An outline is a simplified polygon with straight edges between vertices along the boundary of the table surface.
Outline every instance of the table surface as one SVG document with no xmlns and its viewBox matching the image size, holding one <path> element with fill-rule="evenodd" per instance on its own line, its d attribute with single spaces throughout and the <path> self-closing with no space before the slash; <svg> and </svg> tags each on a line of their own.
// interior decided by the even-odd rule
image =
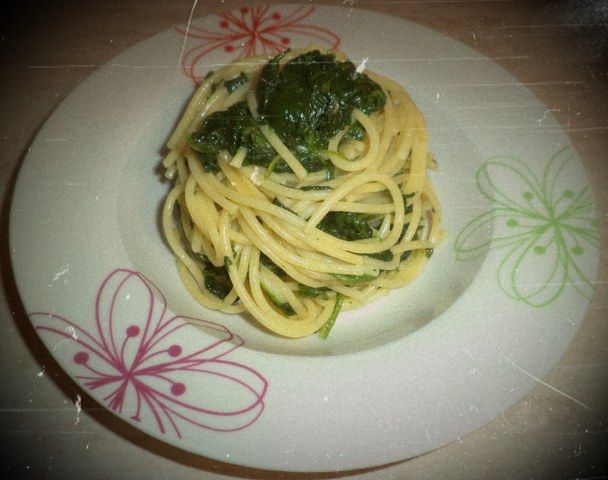
<svg viewBox="0 0 608 480">
<path fill-rule="evenodd" d="M 96 68 L 143 39 L 187 21 L 194 4 L 185 0 L 156 0 L 150 3 L 128 0 L 100 2 L 21 2 L 3 12 L 0 42 L 0 188 L 2 232 L 0 236 L 0 265 L 1 269 L 0 314 L 2 333 L 0 340 L 0 427 L 2 435 L 2 469 L 15 478 L 115 478 L 117 464 L 121 465 L 122 478 L 164 478 L 196 479 L 243 478 L 268 479 L 325 478 L 394 479 L 409 478 L 450 479 L 491 478 L 608 478 L 608 467 L 599 454 L 608 451 L 608 397 L 605 385 L 608 369 L 607 279 L 608 181 L 608 1 L 583 1 L 439 0 L 339 0 L 321 3 L 376 10 L 423 24 L 471 46 L 502 65 L 538 96 L 562 124 L 589 173 L 602 234 L 599 271 L 595 295 L 582 327 L 562 359 L 528 396 L 486 426 L 438 450 L 410 460 L 371 470 L 308 475 L 243 468 L 189 454 L 164 444 L 128 426 L 94 402 L 62 372 L 37 337 L 24 314 L 11 269 L 7 227 L 13 187 L 21 163 L 36 132 L 56 106 Z M 239 6 L 242 2 L 213 0 L 196 3 L 195 16 Z"/>
</svg>

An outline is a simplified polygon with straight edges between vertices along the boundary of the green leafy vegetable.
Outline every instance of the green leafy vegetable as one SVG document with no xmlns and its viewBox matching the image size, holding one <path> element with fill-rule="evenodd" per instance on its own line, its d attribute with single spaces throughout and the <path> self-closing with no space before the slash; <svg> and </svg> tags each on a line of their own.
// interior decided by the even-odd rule
<svg viewBox="0 0 608 480">
<path fill-rule="evenodd" d="M 327 339 L 330 332 L 334 325 L 338 315 L 342 307 L 344 299 L 343 295 L 340 293 L 336 293 L 336 302 L 330 316 L 326 322 L 319 331 L 319 334 L 322 339 Z"/>
<path fill-rule="evenodd" d="M 188 145 L 197 152 L 206 172 L 216 173 L 219 169 L 216 156 L 223 151 L 228 151 L 231 155 L 235 155 L 239 147 L 244 146 L 247 150 L 247 155 L 244 164 L 252 164 L 268 166 L 276 154 L 274 150 L 259 129 L 257 123 L 250 113 L 247 104 L 243 101 L 235 104 L 227 110 L 215 112 L 206 118 L 199 129 L 188 137 Z"/>
<path fill-rule="evenodd" d="M 410 257 L 413 251 L 409 250 L 402 253 L 400 258 L 400 262 L 404 262 L 406 260 Z M 417 240 L 420 238 L 419 233 L 424 227 L 423 225 L 419 225 L 417 230 L 412 237 L 412 240 Z M 408 227 L 409 227 L 409 223 L 406 223 L 404 226 L 401 234 L 398 241 L 401 241 L 405 235 Z M 428 259 L 433 253 L 433 249 L 431 248 L 425 252 Z"/>
<path fill-rule="evenodd" d="M 308 186 L 304 186 L 300 187 L 300 190 L 307 191 L 331 191 L 332 189 L 331 187 L 322 185 L 306 185 Z"/>
<path fill-rule="evenodd" d="M 404 238 L 408 228 L 409 228 L 410 223 L 409 222 L 405 222 L 403 226 L 402 231 L 398 239 L 398 243 L 399 242 Z"/>
<path fill-rule="evenodd" d="M 339 131 L 350 124 L 352 111 L 357 107 L 368 114 L 381 109 L 386 101 L 386 97 L 380 86 L 366 75 L 358 72 L 351 61 L 339 62 L 333 54 L 324 54 L 316 50 L 301 55 L 289 61 L 281 68 L 278 63 L 284 54 L 274 57 L 262 70 L 257 88 L 258 110 L 264 122 L 268 123 L 282 140 L 294 153 L 305 169 L 310 172 L 317 171 L 325 168 L 326 162 L 320 156 L 320 151 L 327 148 L 329 139 Z"/>
<path fill-rule="evenodd" d="M 355 284 L 364 282 L 372 280 L 378 277 L 376 275 L 371 275 L 367 274 L 359 275 L 335 274 L 331 274 L 336 278 L 347 284 Z"/>
<path fill-rule="evenodd" d="M 406 214 L 411 213 L 413 210 L 413 203 L 407 201 L 408 197 L 406 196 L 404 196 L 404 214 Z"/>
<path fill-rule="evenodd" d="M 284 277 L 287 275 L 286 272 L 277 265 L 267 256 L 263 253 L 260 253 L 260 263 L 263 265 L 276 275 L 280 277 Z"/>
<path fill-rule="evenodd" d="M 281 60 L 289 50 L 285 50 L 285 51 L 272 58 L 264 67 L 261 73 L 256 90 L 258 101 L 267 102 L 269 98 L 279 85 L 279 77 L 280 67 L 279 63 Z M 265 109 L 266 105 L 261 108 Z"/>
<path fill-rule="evenodd" d="M 267 170 L 264 176 L 266 178 L 270 178 L 276 167 L 281 163 L 285 164 L 285 162 L 279 155 L 275 155 L 268 166 L 267 165 Z"/>
<path fill-rule="evenodd" d="M 225 81 L 225 86 L 228 92 L 232 93 L 247 82 L 249 78 L 245 72 L 241 72 L 238 76 L 231 79 Z"/>
<path fill-rule="evenodd" d="M 332 212 L 327 214 L 318 225 L 318 228 L 327 233 L 338 238 L 349 241 L 359 240 L 373 237 L 373 231 L 369 225 L 366 216 L 362 214 L 354 212 Z"/>
<path fill-rule="evenodd" d="M 302 296 L 314 298 L 319 297 L 325 300 L 329 299 L 327 292 L 331 290 L 327 287 L 320 287 L 316 288 L 300 283 L 298 286 L 298 293 Z"/>
<path fill-rule="evenodd" d="M 222 300 L 226 297 L 233 287 L 225 265 L 217 267 L 212 264 L 207 257 L 207 256 L 201 253 L 190 252 L 195 260 L 199 262 L 203 267 L 203 275 L 205 283 L 205 288 L 211 293 Z"/>
<path fill-rule="evenodd" d="M 285 315 L 290 316 L 296 315 L 296 312 L 291 305 L 287 302 L 283 301 L 273 294 L 270 291 L 266 285 L 262 282 L 260 285 L 263 291 L 277 308 L 282 311 Z"/>
<path fill-rule="evenodd" d="M 368 114 L 383 107 L 386 101 L 386 97 L 380 86 L 366 75 L 358 72 L 350 61 L 338 62 L 333 54 L 323 54 L 317 50 L 295 57 L 282 68 L 278 65 L 283 53 L 269 61 L 263 69 L 256 90 L 260 116 L 258 120 L 253 118 L 245 101 L 237 103 L 225 111 L 218 111 L 208 116 L 197 131 L 188 137 L 188 144 L 197 153 L 206 172 L 215 173 L 219 171 L 216 155 L 225 150 L 233 156 L 241 145 L 248 150 L 243 165 L 258 165 L 268 168 L 271 164 L 273 172 L 284 173 L 292 171 L 283 159 L 273 162 L 277 154 L 258 128 L 260 123 L 269 124 L 307 171 L 313 172 L 328 168 L 328 178 L 333 176 L 321 152 L 327 149 L 329 138 L 350 124 L 353 109 L 358 108 Z M 238 76 L 223 83 L 231 93 L 248 81 L 247 75 L 243 72 Z M 356 123 L 352 135 L 358 135 Z"/>
<path fill-rule="evenodd" d="M 259 165 L 267 168 L 276 156 L 276 152 L 259 129 L 257 122 L 250 116 L 249 126 L 245 131 L 243 137 L 243 145 L 247 150 L 247 155 L 242 165 Z M 286 163 L 281 158 L 274 169 L 279 173 L 283 173 L 290 170 Z"/>
<path fill-rule="evenodd" d="M 227 151 L 233 155 L 235 154 L 242 142 L 245 131 L 250 125 L 246 103 L 242 102 L 234 105 L 227 110 L 213 113 L 204 120 L 199 130 L 188 137 L 188 143 L 191 148 L 199 153 L 199 157 L 206 171 L 214 173 L 219 170 L 217 163 L 217 155 L 222 151 Z"/>
<path fill-rule="evenodd" d="M 407 250 L 402 253 L 400 257 L 400 261 L 401 263 L 405 261 L 411 256 L 412 250 Z"/>
<path fill-rule="evenodd" d="M 374 253 L 365 254 L 365 256 L 386 262 L 393 260 L 394 256 L 392 252 L 389 250 L 385 250 L 380 252 Z"/>
<path fill-rule="evenodd" d="M 219 267 L 216 267 L 209 263 L 204 269 L 203 273 L 205 281 L 205 286 L 208 291 L 220 299 L 224 299 L 231 290 L 233 286 L 226 270 L 223 266 Z"/>
<path fill-rule="evenodd" d="M 262 71 L 257 91 L 260 114 L 266 118 L 270 126 L 283 138 L 301 138 L 314 131 L 322 145 L 340 130 L 350 124 L 351 114 L 355 107 L 368 114 L 381 109 L 386 101 L 386 97 L 380 86 L 363 73 L 358 73 L 353 63 L 349 61 L 337 61 L 333 54 L 323 54 L 316 49 L 296 57 L 285 64 L 283 68 L 279 68 L 280 56 L 270 61 Z"/>
<path fill-rule="evenodd" d="M 363 127 L 360 122 L 356 121 L 350 128 L 346 133 L 343 138 L 343 140 L 350 138 L 359 141 L 363 140 L 365 135 L 365 131 Z"/>
</svg>

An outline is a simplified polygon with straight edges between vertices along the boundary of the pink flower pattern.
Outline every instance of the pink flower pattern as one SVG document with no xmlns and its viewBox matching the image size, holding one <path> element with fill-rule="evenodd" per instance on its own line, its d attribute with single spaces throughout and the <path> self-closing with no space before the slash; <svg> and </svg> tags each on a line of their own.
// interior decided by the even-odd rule
<svg viewBox="0 0 608 480">
<path fill-rule="evenodd" d="M 319 43 L 334 49 L 338 48 L 341 40 L 336 34 L 325 28 L 306 22 L 315 13 L 315 7 L 299 6 L 284 14 L 267 5 L 251 7 L 245 6 L 233 12 L 222 12 L 214 16 L 215 28 L 204 28 L 194 25 L 176 27 L 177 31 L 198 42 L 186 52 L 182 59 L 182 66 L 186 75 L 196 83 L 200 83 L 204 75 L 199 67 L 202 59 L 213 51 L 222 50 L 234 60 L 260 54 L 276 54 L 293 45 L 294 36 L 306 38 L 308 42 Z"/>
<path fill-rule="evenodd" d="M 241 430 L 255 422 L 263 411 L 268 382 L 260 373 L 250 367 L 227 359 L 231 353 L 243 344 L 243 340 L 222 325 L 204 320 L 170 315 L 167 309 L 165 297 L 153 283 L 140 273 L 125 269 L 116 269 L 105 278 L 97 293 L 94 310 L 95 332 L 89 332 L 77 323 L 55 313 L 35 312 L 30 314 L 37 330 L 43 336 L 50 336 L 60 341 L 53 348 L 70 349 L 66 352 L 71 361 L 66 369 L 79 382 L 112 410 L 136 422 L 157 427 L 162 434 L 172 432 L 177 438 L 181 438 L 184 424 L 221 432 Z M 196 323 L 204 332 L 198 333 L 190 323 Z M 193 336 L 200 337 L 199 342 L 191 342 Z"/>
</svg>

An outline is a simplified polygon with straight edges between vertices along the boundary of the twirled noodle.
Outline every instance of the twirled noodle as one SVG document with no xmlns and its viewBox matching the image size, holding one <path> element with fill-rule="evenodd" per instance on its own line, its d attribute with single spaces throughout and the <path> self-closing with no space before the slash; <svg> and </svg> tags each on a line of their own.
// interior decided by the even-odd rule
<svg viewBox="0 0 608 480">
<path fill-rule="evenodd" d="M 308 172 L 269 124 L 261 124 L 258 128 L 277 154 L 288 166 L 287 173 L 248 163 L 248 150 L 241 145 L 233 156 L 224 150 L 217 155 L 218 170 L 208 173 L 187 140 L 212 113 L 224 111 L 239 102 L 245 102 L 252 117 L 257 120 L 259 104 L 255 88 L 268 57 L 252 57 L 224 67 L 211 75 L 198 88 L 167 144 L 168 153 L 163 163 L 167 177 L 175 181 L 163 209 L 163 229 L 168 243 L 175 255 L 180 276 L 189 292 L 203 306 L 229 313 L 249 312 L 256 320 L 273 332 L 286 337 L 301 337 L 314 333 L 336 317 L 338 310 L 357 307 L 406 284 L 416 277 L 443 236 L 440 206 L 426 172 L 434 163 L 428 151 L 428 135 L 424 118 L 410 97 L 400 85 L 377 74 L 366 74 L 381 87 L 387 99 L 381 110 L 368 114 L 355 107 L 351 114 L 351 127 L 356 121 L 365 133 L 359 140 L 345 140 L 350 125 L 330 138 L 326 150 L 319 153 L 328 167 L 320 171 Z M 369 218 L 373 233 L 370 239 L 344 240 L 318 227 L 329 212 L 354 212 Z M 208 281 L 210 269 L 223 268 L 229 278 L 228 286 L 219 296 Z M 310 50 L 291 50 L 281 58 L 281 65 Z M 225 85 L 239 74 L 246 80 L 231 92 Z M 330 52 L 343 61 L 343 54 Z"/>
</svg>

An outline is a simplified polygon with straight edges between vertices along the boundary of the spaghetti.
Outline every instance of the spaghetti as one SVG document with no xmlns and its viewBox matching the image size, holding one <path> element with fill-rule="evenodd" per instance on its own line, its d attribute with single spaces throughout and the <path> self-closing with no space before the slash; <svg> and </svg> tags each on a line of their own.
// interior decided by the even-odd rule
<svg viewBox="0 0 608 480">
<path fill-rule="evenodd" d="M 176 259 L 179 273 L 188 291 L 203 306 L 229 313 L 249 312 L 260 324 L 278 335 L 295 338 L 318 332 L 325 338 L 340 310 L 361 306 L 394 289 L 402 287 L 417 276 L 442 237 L 440 206 L 426 172 L 436 164 L 427 150 L 428 135 L 424 119 L 409 95 L 395 82 L 376 74 L 359 72 L 341 53 L 314 49 L 290 50 L 274 58 L 252 57 L 224 67 L 209 75 L 199 86 L 167 144 L 169 152 L 163 163 L 167 175 L 174 183 L 163 207 L 163 230 Z"/>
</svg>

